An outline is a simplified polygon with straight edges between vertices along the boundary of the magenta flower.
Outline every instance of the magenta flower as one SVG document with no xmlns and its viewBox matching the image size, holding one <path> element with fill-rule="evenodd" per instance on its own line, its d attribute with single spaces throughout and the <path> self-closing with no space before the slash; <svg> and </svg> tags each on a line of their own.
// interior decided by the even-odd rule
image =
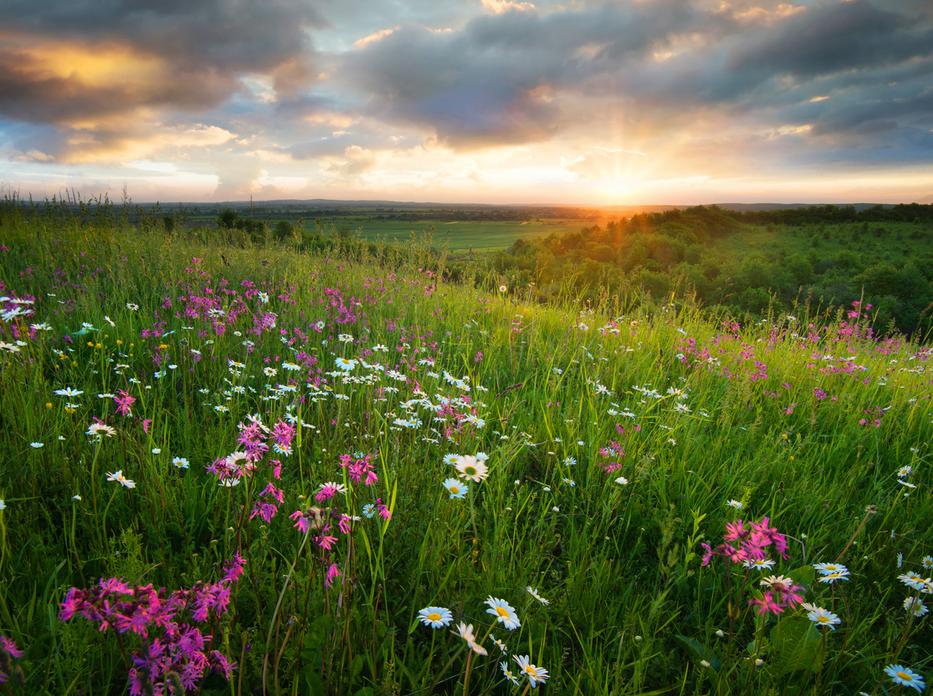
<svg viewBox="0 0 933 696">
<path fill-rule="evenodd" d="M 125 416 L 131 415 L 131 406 L 137 400 L 127 392 L 121 389 L 113 399 L 117 406 L 116 410 L 118 414 Z"/>
</svg>

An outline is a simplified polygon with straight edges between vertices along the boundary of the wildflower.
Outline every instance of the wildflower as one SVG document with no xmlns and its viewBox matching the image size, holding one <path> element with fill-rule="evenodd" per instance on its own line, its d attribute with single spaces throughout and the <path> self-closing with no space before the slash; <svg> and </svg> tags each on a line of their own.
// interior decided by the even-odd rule
<svg viewBox="0 0 933 696">
<path fill-rule="evenodd" d="M 335 362 L 337 367 L 345 372 L 349 372 L 353 370 L 357 365 L 359 361 L 352 359 L 347 359 L 340 357 L 338 357 Z"/>
<path fill-rule="evenodd" d="M 455 466 L 458 462 L 462 455 L 456 454 L 446 454 L 443 459 L 443 463 L 448 465 Z"/>
<path fill-rule="evenodd" d="M 346 493 L 346 487 L 342 484 L 334 482 L 326 482 L 321 484 L 318 491 L 315 495 L 315 500 L 322 502 L 334 497 L 337 493 L 342 494 Z"/>
<path fill-rule="evenodd" d="M 331 563 L 327 571 L 325 579 L 325 587 L 331 587 L 336 578 L 340 576 L 339 568 L 336 563 Z"/>
<path fill-rule="evenodd" d="M 549 601 L 538 594 L 537 589 L 530 586 L 526 587 L 526 591 L 543 605 L 549 605 Z"/>
<path fill-rule="evenodd" d="M 429 626 L 434 629 L 438 629 L 448 625 L 452 622 L 453 617 L 449 609 L 442 607 L 428 606 L 418 611 L 419 619 L 424 625 Z"/>
<path fill-rule="evenodd" d="M 749 605 L 754 606 L 758 615 L 763 615 L 768 613 L 779 614 L 783 612 L 784 608 L 775 593 L 769 591 L 765 591 L 760 598 L 754 598 L 749 600 Z"/>
<path fill-rule="evenodd" d="M 628 485 L 629 481 L 626 477 L 622 476 L 619 477 L 615 479 L 615 483 L 616 483 L 623 486 Z"/>
<path fill-rule="evenodd" d="M 44 447 L 44 443 L 42 442 L 36 441 L 30 443 L 30 447 L 34 448 L 35 449 L 40 449 Z"/>
<path fill-rule="evenodd" d="M 96 441 L 101 441 L 104 436 L 109 437 L 113 437 L 117 431 L 112 427 L 100 422 L 94 422 L 89 427 L 86 433 L 89 437 L 98 439 Z"/>
<path fill-rule="evenodd" d="M 84 392 L 71 387 L 66 387 L 53 391 L 56 395 L 70 398 L 74 398 L 83 394 Z"/>
<path fill-rule="evenodd" d="M 898 576 L 898 578 L 901 582 L 912 589 L 918 590 L 922 591 L 925 587 L 928 580 L 915 573 L 906 573 Z"/>
<path fill-rule="evenodd" d="M 494 635 L 490 634 L 490 638 L 492 639 L 494 643 L 501 652 L 508 655 L 508 648 L 506 644 L 501 640 L 495 637 Z"/>
<path fill-rule="evenodd" d="M 921 563 L 924 569 L 929 570 L 933 569 L 933 556 L 923 556 Z"/>
<path fill-rule="evenodd" d="M 189 469 L 189 463 L 188 459 L 181 457 L 175 457 L 172 459 L 172 463 L 176 468 L 183 469 Z"/>
<path fill-rule="evenodd" d="M 849 572 L 845 565 L 834 563 L 818 563 L 813 565 L 814 569 L 822 575 L 838 572 L 842 572 L 846 574 Z"/>
<path fill-rule="evenodd" d="M 449 493 L 449 498 L 454 499 L 452 498 L 463 499 L 468 491 L 468 486 L 457 479 L 453 478 L 448 478 L 442 483 Z"/>
<path fill-rule="evenodd" d="M 125 488 L 132 489 L 136 487 L 136 483 L 133 481 L 125 477 L 121 469 L 111 473 L 107 473 L 107 481 L 117 482 L 124 486 Z"/>
<path fill-rule="evenodd" d="M 903 603 L 904 610 L 918 618 L 927 614 L 929 610 L 922 600 L 916 597 L 906 597 Z"/>
<path fill-rule="evenodd" d="M 458 634 L 466 641 L 468 646 L 476 653 L 483 656 L 488 655 L 488 651 L 476 642 L 476 638 L 473 632 L 473 625 L 471 624 L 467 625 L 460 621 L 457 628 Z"/>
<path fill-rule="evenodd" d="M 535 689 L 538 684 L 543 684 L 549 677 L 548 671 L 544 668 L 538 667 L 530 662 L 530 656 L 526 655 L 514 656 L 514 659 L 517 663 L 522 674 L 528 678 L 531 687 Z"/>
<path fill-rule="evenodd" d="M 294 522 L 294 528 L 298 529 L 300 533 L 308 533 L 312 528 L 317 529 L 324 525 L 324 510 L 313 505 L 305 510 L 297 510 L 288 517 Z"/>
<path fill-rule="evenodd" d="M 5 510 L 6 508 L 6 504 L 4 499 L 0 499 L 0 511 Z"/>
<path fill-rule="evenodd" d="M 774 565 L 774 561 L 770 559 L 750 559 L 743 562 L 744 567 L 752 569 L 763 570 L 768 570 L 772 569 Z"/>
<path fill-rule="evenodd" d="M 809 609 L 806 617 L 819 627 L 827 627 L 831 630 L 835 630 L 835 626 L 841 624 L 841 619 L 834 613 L 822 608 L 811 605 L 804 605 Z"/>
<path fill-rule="evenodd" d="M 134 402 L 135 404 L 136 399 L 124 390 L 119 390 L 117 395 L 113 396 L 113 400 L 117 406 L 116 410 L 118 414 L 125 416 L 131 415 L 131 407 Z"/>
<path fill-rule="evenodd" d="M 820 582 L 828 584 L 833 584 L 838 581 L 848 581 L 849 577 L 849 570 L 839 570 L 832 572 L 823 574 L 819 579 Z"/>
<path fill-rule="evenodd" d="M 498 598 L 494 598 L 490 596 L 485 602 L 489 608 L 485 612 L 495 616 L 498 622 L 502 623 L 507 630 L 514 630 L 520 627 L 521 625 L 514 608 L 506 601 Z"/>
<path fill-rule="evenodd" d="M 459 458 L 456 467 L 459 476 L 464 479 L 468 479 L 478 483 L 483 481 L 488 475 L 488 467 L 474 456 L 467 455 Z"/>
<path fill-rule="evenodd" d="M 502 671 L 504 677 L 514 685 L 519 686 L 520 682 L 518 678 L 509 668 L 508 662 L 504 661 L 500 663 L 500 667 Z"/>
<path fill-rule="evenodd" d="M 727 501 L 726 505 L 734 509 L 739 510 L 743 509 L 743 502 L 733 499 Z"/>
<path fill-rule="evenodd" d="M 884 671 L 891 679 L 895 684 L 912 688 L 919 692 L 923 691 L 925 684 L 923 677 L 907 667 L 897 664 L 892 664 L 885 667 Z"/>
</svg>

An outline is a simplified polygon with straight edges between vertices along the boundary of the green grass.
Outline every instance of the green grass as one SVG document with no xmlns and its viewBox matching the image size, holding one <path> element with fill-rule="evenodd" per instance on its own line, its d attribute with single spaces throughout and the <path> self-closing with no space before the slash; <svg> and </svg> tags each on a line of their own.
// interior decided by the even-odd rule
<svg viewBox="0 0 933 696">
<path fill-rule="evenodd" d="M 367 216 L 355 217 L 344 217 L 321 221 L 326 225 L 331 224 L 339 230 L 346 230 L 367 241 L 375 241 L 392 243 L 407 242 L 413 238 L 420 240 L 428 239 L 436 247 L 454 252 L 476 251 L 481 252 L 505 250 L 519 239 L 534 239 L 550 235 L 578 231 L 594 221 L 583 219 L 535 219 L 523 221 L 503 221 L 491 220 L 469 221 L 419 220 L 414 221 L 398 220 L 382 220 Z M 307 221 L 304 229 L 313 230 L 317 224 L 313 221 Z"/>
<path fill-rule="evenodd" d="M 543 690 L 560 694 L 737 693 L 896 693 L 883 668 L 894 661 L 930 676 L 930 617 L 909 619 L 901 604 L 913 593 L 896 578 L 933 553 L 930 483 L 931 402 L 929 349 L 901 340 L 874 343 L 831 318 L 809 328 L 803 314 L 733 330 L 679 300 L 661 309 L 611 317 L 609 305 L 531 304 L 527 287 L 495 295 L 437 279 L 443 269 L 397 261 L 302 254 L 285 247 L 231 247 L 203 235 L 138 235 L 134 229 L 7 213 L 0 227 L 0 295 L 35 298 L 34 315 L 0 323 L 0 458 L 0 631 L 26 651 L 23 659 L 0 661 L 15 694 L 122 694 L 139 637 L 56 616 L 69 587 L 90 587 L 104 576 L 173 590 L 220 579 L 223 563 L 239 552 L 246 560 L 227 612 L 202 627 L 237 665 L 229 682 L 214 674 L 200 682 L 203 693 L 520 694 L 528 689 L 505 682 L 489 632 L 551 673 Z M 793 575 L 809 601 L 840 615 L 838 630 L 821 635 L 799 607 L 758 619 L 749 607 L 763 573 L 719 562 L 703 568 L 701 542 L 719 543 L 726 521 L 764 517 L 789 537 L 789 555 L 770 572 Z M 237 450 L 238 426 L 254 413 L 269 427 L 287 417 L 302 425 L 290 456 L 268 454 L 236 487 L 223 487 L 204 467 Z M 323 481 L 343 482 L 348 490 L 327 504 L 359 518 L 328 552 L 294 529 L 288 515 L 305 508 Z M 489 475 L 462 499 L 450 499 L 441 482 L 457 474 L 444 455 L 486 453 Z M 417 623 L 417 610 L 432 604 L 450 608 L 455 620 L 472 623 L 489 656 L 472 656 L 461 637 Z M 378 483 L 352 484 L 337 457 L 356 452 L 373 454 Z M 284 503 L 269 524 L 247 515 L 270 480 L 284 492 Z M 490 594 L 514 605 L 522 626 L 511 633 L 484 612 Z M 817 581 L 810 563 L 836 560 L 849 566 L 851 579 L 831 586 Z M 111 397 L 123 388 L 136 398 L 131 416 L 117 415 Z M 98 442 L 84 434 L 97 416 L 116 430 Z M 377 497 L 391 509 L 391 521 L 361 514 Z M 118 469 L 137 484 L 131 490 L 105 477 Z M 336 367 L 336 358 L 363 360 L 346 375 Z M 252 331 L 266 312 L 275 312 L 275 325 Z M 323 576 L 332 563 L 341 574 L 328 589 Z M 63 386 L 83 391 L 74 399 L 53 394 Z M 530 584 L 551 603 L 544 606 L 524 590 Z M 272 457 L 282 461 L 281 481 L 272 478 Z M 625 455 L 601 456 L 615 440 Z M 172 457 L 188 458 L 188 471 L 173 466 Z M 41 322 L 51 327 L 30 335 L 28 325 Z"/>
</svg>

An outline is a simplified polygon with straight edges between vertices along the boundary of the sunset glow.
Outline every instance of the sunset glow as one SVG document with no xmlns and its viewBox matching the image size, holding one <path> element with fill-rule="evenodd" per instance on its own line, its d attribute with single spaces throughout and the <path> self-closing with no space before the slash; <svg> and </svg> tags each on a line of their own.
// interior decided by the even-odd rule
<svg viewBox="0 0 933 696">
<path fill-rule="evenodd" d="M 647 203 L 873 201 L 933 201 L 933 8 L 920 0 L 875 0 L 630 2 L 336 2 L 235 5 L 222 0 L 164 9 L 123 2 L 103 10 L 97 3 L 15 2 L 0 21 L 0 50 L 6 70 L 0 80 L 0 181 L 6 190 L 43 197 L 74 188 L 86 196 L 127 190 L 136 201 L 303 198 L 386 199 L 457 202 L 622 204 Z"/>
</svg>

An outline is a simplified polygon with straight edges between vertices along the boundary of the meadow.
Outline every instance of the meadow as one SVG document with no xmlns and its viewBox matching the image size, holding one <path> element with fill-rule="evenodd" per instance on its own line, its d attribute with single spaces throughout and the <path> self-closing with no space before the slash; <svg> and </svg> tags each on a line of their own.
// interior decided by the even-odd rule
<svg viewBox="0 0 933 696">
<path fill-rule="evenodd" d="M 931 474 L 933 347 L 871 328 L 871 298 L 848 297 L 845 309 L 824 314 L 806 309 L 741 324 L 723 310 L 705 311 L 675 293 L 656 306 L 622 307 L 612 295 L 586 302 L 570 280 L 545 303 L 534 287 L 491 276 L 450 278 L 441 255 L 374 246 L 310 250 L 300 243 L 254 243 L 210 229 L 141 230 L 116 214 L 80 216 L 6 205 L 0 213 L 0 694 L 529 694 L 740 694 L 917 693 L 933 673 L 931 618 L 933 560 Z"/>
<path fill-rule="evenodd" d="M 554 234 L 564 234 L 578 231 L 582 227 L 592 223 L 592 219 L 572 218 L 557 218 L 514 220 L 381 220 L 368 216 L 343 218 L 324 223 L 339 231 L 343 230 L 363 240 L 390 243 L 405 243 L 412 241 L 431 244 L 441 250 L 457 253 L 502 251 L 507 249 L 520 239 L 538 239 Z M 305 223 L 305 229 L 311 231 L 321 226 L 312 221 Z"/>
</svg>

